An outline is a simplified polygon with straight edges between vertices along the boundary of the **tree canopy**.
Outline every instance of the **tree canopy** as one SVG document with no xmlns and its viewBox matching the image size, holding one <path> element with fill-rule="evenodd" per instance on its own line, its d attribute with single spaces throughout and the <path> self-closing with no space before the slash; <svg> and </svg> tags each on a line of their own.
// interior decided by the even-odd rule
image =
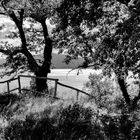
<svg viewBox="0 0 140 140">
<path fill-rule="evenodd" d="M 137 103 L 140 97 L 140 92 L 131 102 L 131 99 L 127 89 L 126 77 L 128 76 L 128 72 L 131 71 L 133 72 L 134 76 L 139 75 L 140 50 L 139 49 L 139 20 L 140 9 L 139 11 L 140 1 L 138 0 L 94 0 L 50 0 L 23 0 L 21 1 L 17 0 L 15 1 L 11 0 L 1 1 L 3 9 L 14 22 L 19 32 L 19 36 L 21 40 L 21 46 L 17 47 L 11 47 L 14 49 L 9 49 L 2 45 L 0 51 L 4 53 L 14 60 L 12 56 L 19 56 L 19 54 L 23 54 L 28 62 L 29 69 L 33 71 L 36 76 L 46 76 L 50 72 L 51 58 L 52 48 L 55 47 L 60 48 L 60 52 L 63 52 L 63 50 L 67 50 L 68 55 L 66 59 L 67 64 L 73 58 L 83 57 L 85 61 L 81 67 L 87 68 L 87 67 L 91 66 L 95 69 L 103 69 L 104 74 L 110 76 L 113 71 L 116 74 L 117 80 L 123 95 L 127 104 L 129 105 Z M 36 37 L 27 36 L 23 25 L 25 17 L 33 19 L 32 22 L 36 22 L 40 24 L 42 28 L 42 32 L 38 35 L 43 35 L 43 39 L 38 36 L 36 31 L 33 25 L 26 31 L 32 30 L 31 35 Z M 44 43 L 44 60 L 42 65 L 38 65 L 31 53 L 31 48 L 35 48 L 34 49 L 42 47 L 42 43 Z M 53 31 L 53 38 L 50 37 L 46 23 L 45 24 L 46 19 L 49 19 L 51 23 L 55 24 L 55 27 Z M 44 83 L 39 86 L 43 89 L 43 87 L 47 87 Z M 37 84 L 41 83 L 37 81 Z M 31 43 L 36 42 L 38 43 Z"/>
<path fill-rule="evenodd" d="M 84 57 L 85 61 L 81 67 L 87 68 L 87 67 L 91 66 L 96 69 L 102 69 L 104 74 L 110 76 L 113 71 L 116 74 L 117 80 L 125 100 L 128 105 L 136 104 L 140 97 L 140 93 L 132 100 L 127 90 L 127 86 L 126 79 L 128 76 L 129 71 L 132 71 L 135 78 L 136 74 L 139 78 L 140 55 L 139 42 L 139 14 L 140 14 L 139 10 L 140 0 L 124 1 L 119 0 L 117 1 L 113 0 L 109 1 L 105 0 L 106 1 L 80 1 L 80 3 L 75 3 L 71 5 L 68 0 L 66 2 L 71 6 L 65 8 L 63 5 L 58 12 L 61 17 L 61 22 L 67 24 L 65 28 L 61 28 L 61 30 L 54 30 L 55 34 L 54 38 L 59 46 L 63 46 L 67 51 L 68 55 L 66 61 L 70 61 L 73 58 Z M 66 17 L 68 18 L 67 22 L 63 21 Z M 76 8 L 78 11 L 70 10 Z M 85 10 L 84 14 L 80 11 Z M 63 9 L 67 9 L 65 13 Z"/>
</svg>

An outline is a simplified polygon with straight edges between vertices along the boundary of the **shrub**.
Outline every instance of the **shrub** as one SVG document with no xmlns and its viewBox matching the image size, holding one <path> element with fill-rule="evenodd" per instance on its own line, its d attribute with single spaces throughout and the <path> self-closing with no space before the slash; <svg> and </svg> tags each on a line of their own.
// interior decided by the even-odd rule
<svg viewBox="0 0 140 140">
<path fill-rule="evenodd" d="M 123 114 L 119 116 L 113 116 L 105 115 L 101 117 L 101 121 L 103 125 L 103 130 L 105 134 L 109 140 L 132 140 L 132 133 L 135 125 L 133 121 L 133 119 L 132 121 L 129 117 L 129 115 L 125 114 Z"/>
<path fill-rule="evenodd" d="M 43 118 L 38 121 L 32 130 L 31 137 L 32 140 L 54 140 L 56 139 L 55 132 L 55 128 L 51 122 L 50 118 L 46 117 L 47 118 Z"/>
<path fill-rule="evenodd" d="M 10 140 L 8 139 L 13 140 L 29 140 L 30 136 L 32 132 L 33 126 L 35 125 L 35 121 L 31 116 L 29 117 L 27 117 L 25 121 L 21 120 L 16 120 L 12 122 L 11 123 L 5 130 L 5 134 L 4 137 L 5 135 L 5 140 Z"/>
<path fill-rule="evenodd" d="M 9 94 L 4 94 L 6 95 L 0 94 L 1 103 L 0 104 L 0 109 L 1 115 L 6 117 L 7 118 L 11 117 L 13 114 L 16 107 L 17 110 L 18 106 L 17 103 L 20 102 L 21 98 L 21 96 L 16 94 L 11 93 Z"/>
<path fill-rule="evenodd" d="M 33 114 L 28 116 L 27 115 L 25 120 L 16 120 L 11 123 L 5 130 L 5 139 L 8 140 L 13 140 L 11 139 L 18 140 L 45 140 L 43 139 L 50 140 L 69 140 L 67 139 L 76 140 L 92 140 L 94 139 L 99 140 L 97 139 L 102 140 L 103 138 L 103 134 L 102 134 L 100 126 L 96 123 L 92 121 L 92 110 L 89 108 L 85 108 L 77 103 L 73 105 L 69 105 L 68 107 L 60 109 L 60 111 L 56 113 L 58 114 L 57 117 L 55 115 L 51 117 L 47 114 L 47 111 L 45 111 L 46 115 L 43 114 L 41 117 L 39 114 Z"/>
<path fill-rule="evenodd" d="M 128 107 L 123 97 L 121 96 L 117 96 L 114 100 L 114 104 L 116 111 L 123 112 L 127 112 L 128 111 Z"/>
<path fill-rule="evenodd" d="M 89 81 L 85 84 L 85 88 L 87 88 L 90 92 L 90 93 L 93 97 L 89 100 L 92 100 L 96 104 L 98 108 L 107 108 L 109 111 L 109 104 L 112 104 L 112 100 L 114 92 L 114 88 L 115 88 L 112 82 L 112 80 L 110 80 L 110 78 L 103 76 L 102 72 L 101 74 L 92 73 L 94 74 L 90 74 L 89 79 Z"/>
<path fill-rule="evenodd" d="M 17 119 L 11 122 L 10 124 L 5 130 L 4 136 L 5 140 L 71 140 L 125 140 L 139 140 L 140 138 L 140 129 L 139 112 L 131 113 L 125 112 L 119 115 L 117 115 L 113 116 L 108 114 L 104 114 L 100 115 L 100 114 L 94 112 L 88 107 L 84 107 L 84 106 L 77 103 L 75 103 L 65 107 L 61 105 L 56 109 L 56 105 L 53 105 L 47 108 L 42 112 L 38 113 L 34 113 L 26 116 L 24 120 L 24 116 L 21 120 Z"/>
<path fill-rule="evenodd" d="M 100 130 L 100 126 L 95 123 L 92 122 L 92 110 L 89 108 L 85 108 L 81 106 L 78 104 L 74 104 L 73 106 L 71 105 L 64 109 L 62 111 L 59 118 L 58 123 L 58 135 L 59 139 L 68 139 L 81 140 L 85 140 L 99 139 L 101 140 L 103 136 L 102 135 Z"/>
</svg>

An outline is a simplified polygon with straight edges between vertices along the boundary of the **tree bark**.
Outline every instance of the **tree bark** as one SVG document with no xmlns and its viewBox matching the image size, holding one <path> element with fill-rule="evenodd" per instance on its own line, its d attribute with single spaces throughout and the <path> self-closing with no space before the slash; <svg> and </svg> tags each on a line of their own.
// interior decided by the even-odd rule
<svg viewBox="0 0 140 140">
<path fill-rule="evenodd" d="M 36 76 L 43 77 L 47 77 L 48 73 L 50 73 L 50 69 L 52 56 L 52 41 L 49 36 L 47 27 L 46 23 L 46 19 L 42 20 L 40 22 L 42 26 L 43 30 L 44 40 L 45 40 L 44 55 L 44 60 L 42 66 L 40 66 L 39 70 L 36 74 Z M 48 79 L 38 79 L 37 77 L 36 81 L 37 91 L 43 92 L 41 91 L 44 91 L 46 88 L 48 91 L 47 80 Z"/>
<path fill-rule="evenodd" d="M 35 80 L 36 84 L 36 90 L 40 92 L 43 92 L 44 90 L 48 90 L 47 81 L 47 79 L 44 79 L 36 78 L 36 82 Z M 40 69 L 36 74 L 35 73 L 36 77 L 47 77 L 48 74 L 45 70 L 45 68 L 44 70 L 41 66 Z"/>
<path fill-rule="evenodd" d="M 127 90 L 126 84 L 123 78 L 119 77 L 118 77 L 117 81 L 118 79 L 118 83 L 122 92 L 124 98 L 127 105 L 130 106 L 131 105 L 131 101 Z"/>
</svg>

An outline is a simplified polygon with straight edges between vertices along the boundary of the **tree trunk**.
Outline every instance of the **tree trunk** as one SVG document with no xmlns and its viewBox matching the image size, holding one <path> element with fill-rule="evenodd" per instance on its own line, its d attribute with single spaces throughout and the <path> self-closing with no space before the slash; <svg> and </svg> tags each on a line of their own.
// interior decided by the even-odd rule
<svg viewBox="0 0 140 140">
<path fill-rule="evenodd" d="M 118 79 L 118 83 L 122 92 L 124 98 L 127 105 L 130 106 L 131 105 L 131 101 L 128 93 L 127 90 L 126 84 L 123 78 L 119 77 L 118 77 L 117 81 Z"/>
<path fill-rule="evenodd" d="M 35 82 L 36 86 L 36 90 L 40 92 L 43 92 L 44 90 L 48 90 L 47 81 L 47 79 L 44 79 L 36 78 L 36 82 L 35 80 L 36 84 Z M 48 74 L 49 73 L 41 68 L 40 69 L 36 74 L 36 77 L 47 77 Z"/>
<path fill-rule="evenodd" d="M 45 59 L 42 66 L 40 66 L 39 71 L 35 73 L 36 77 L 46 77 L 47 78 L 48 73 L 50 73 L 50 67 L 51 63 L 48 63 Z M 47 79 L 38 78 L 36 78 L 36 87 L 37 91 L 42 92 L 45 90 L 48 90 L 47 81 Z"/>
<path fill-rule="evenodd" d="M 42 26 L 43 30 L 44 40 L 45 40 L 44 55 L 44 61 L 42 65 L 43 66 L 40 66 L 39 70 L 36 74 L 37 77 L 42 77 L 47 77 L 48 73 L 50 73 L 50 69 L 52 56 L 52 41 L 49 37 L 48 31 L 46 23 L 45 24 L 46 19 L 42 20 L 40 22 Z M 48 90 L 47 81 L 47 79 L 39 79 L 37 78 L 36 81 L 36 85 L 37 91 L 41 92 L 45 90 Z"/>
<path fill-rule="evenodd" d="M 40 22 L 42 26 L 44 38 L 45 43 L 44 52 L 44 61 L 42 65 L 43 66 L 39 66 L 36 62 L 36 61 L 32 55 L 27 48 L 27 44 L 24 30 L 23 29 L 23 20 L 24 10 L 21 10 L 19 13 L 19 17 L 16 16 L 14 12 L 15 11 L 9 12 L 9 16 L 12 18 L 16 25 L 19 31 L 20 37 L 22 43 L 21 48 L 21 53 L 23 53 L 27 58 L 27 59 L 29 66 L 30 70 L 38 77 L 47 77 L 47 76 L 50 71 L 51 62 L 52 56 L 52 41 L 49 36 L 48 31 L 48 29 L 46 23 L 46 18 L 43 19 L 37 22 Z M 38 79 L 37 77 L 36 82 L 36 89 L 41 92 L 47 89 L 47 80 L 45 79 Z"/>
</svg>

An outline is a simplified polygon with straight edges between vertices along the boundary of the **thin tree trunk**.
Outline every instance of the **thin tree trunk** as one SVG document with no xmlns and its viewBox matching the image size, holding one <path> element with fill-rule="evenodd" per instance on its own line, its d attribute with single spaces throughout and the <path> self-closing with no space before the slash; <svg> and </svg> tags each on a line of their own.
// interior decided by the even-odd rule
<svg viewBox="0 0 140 140">
<path fill-rule="evenodd" d="M 137 97 L 136 95 L 132 101 L 134 102 L 132 102 L 132 106 L 131 109 L 134 110 L 138 107 L 138 103 L 140 99 L 140 83 L 138 84 L 139 86 L 139 91 Z"/>
<path fill-rule="evenodd" d="M 118 77 L 117 81 L 118 79 L 118 83 L 122 92 L 123 96 L 125 100 L 126 104 L 130 106 L 131 105 L 131 101 L 126 87 L 126 84 L 123 78 L 119 77 Z"/>
</svg>

